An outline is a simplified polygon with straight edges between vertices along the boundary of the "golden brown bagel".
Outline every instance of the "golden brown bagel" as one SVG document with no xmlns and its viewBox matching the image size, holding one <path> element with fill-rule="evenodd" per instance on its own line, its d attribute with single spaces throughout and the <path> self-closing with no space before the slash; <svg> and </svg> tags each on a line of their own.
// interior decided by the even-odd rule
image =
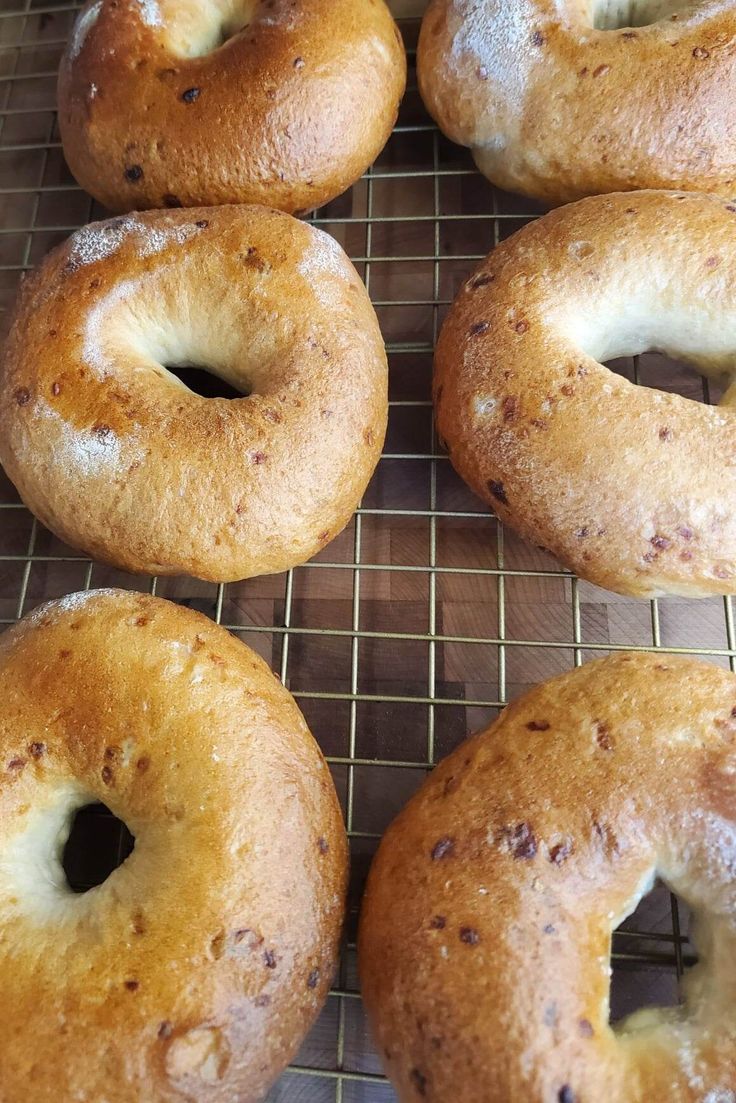
<svg viewBox="0 0 736 1103">
<path fill-rule="evenodd" d="M 256 1103 L 295 1052 L 324 1000 L 336 962 L 346 883 L 346 839 L 330 773 L 291 696 L 250 649 L 201 615 L 147 595 L 111 590 L 75 594 L 42 607 L 0 638 L 0 962 L 4 1026 L 0 1050 L 0 1099 L 33 1103 L 192 1103 Z M 59 859 L 76 809 L 96 800 L 106 804 L 136 837 L 133 853 L 104 883 L 79 896 L 69 890 Z"/>
<path fill-rule="evenodd" d="M 588 665 L 542 685 L 508 708 L 494 725 L 461 745 L 430 777 L 386 833 L 371 870 L 361 918 L 359 958 L 363 994 L 386 1066 L 403 1103 L 718 1103 L 732 1099 L 736 1076 L 736 882 L 736 679 L 732 673 L 689 660 L 625 654 Z M 700 964 L 685 979 L 685 1007 L 643 1012 L 609 1028 L 610 935 L 649 889 L 656 872 L 694 909 Z"/>
<path fill-rule="evenodd" d="M 377 320 L 364 287 L 339 245 L 324 233 L 285 214 L 260 208 L 225 207 L 189 211 L 151 212 L 84 227 L 51 254 L 23 287 L 15 312 L 0 383 L 0 460 L 30 509 L 61 538 L 97 558 L 131 571 L 190 574 L 220 582 L 281 571 L 309 558 L 346 526 L 380 457 L 387 417 L 387 365 Z M 204 365 L 250 398 L 204 398 L 187 389 L 164 365 Z"/>
<path fill-rule="evenodd" d="M 301 214 L 323 204 L 347 189 L 375 159 L 389 137 L 406 83 L 406 60 L 401 37 L 383 0 L 97 0 L 87 3 L 76 24 L 61 65 L 58 92 L 60 129 L 67 163 L 80 184 L 111 211 L 253 202 Z"/>
<path fill-rule="evenodd" d="M 597 193 L 646 188 L 678 188 L 736 194 L 736 118 L 730 106 L 736 96 L 736 2 L 732 0 L 471 0 L 432 0 L 422 26 L 418 54 L 418 77 L 424 101 L 446 135 L 470 148 L 481 171 L 499 186 L 555 205 Z"/>
<path fill-rule="evenodd" d="M 679 193 L 645 192 L 591 198 L 550 213 L 502 243 L 463 286 L 445 322 L 436 350 L 434 385 L 438 428 L 458 472 L 504 519 L 528 539 L 545 547 L 583 578 L 621 593 L 644 596 L 667 592 L 696 596 L 736 592 L 736 420 L 733 388 L 716 407 L 632 384 L 600 362 L 655 349 L 689 360 L 705 375 L 734 377 L 734 289 L 736 285 L 736 206 L 715 197 Z"/>
</svg>

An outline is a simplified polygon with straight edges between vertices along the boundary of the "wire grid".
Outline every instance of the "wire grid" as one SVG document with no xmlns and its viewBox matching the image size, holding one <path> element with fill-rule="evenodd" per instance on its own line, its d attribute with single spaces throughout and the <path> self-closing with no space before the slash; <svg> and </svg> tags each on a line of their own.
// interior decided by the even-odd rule
<svg viewBox="0 0 736 1103">
<path fill-rule="evenodd" d="M 467 154 L 445 140 L 427 118 L 417 95 L 412 61 L 418 22 L 402 23 L 410 58 L 410 84 L 397 127 L 383 155 L 354 189 L 312 216 L 344 245 L 370 290 L 386 338 L 391 370 L 389 435 L 378 470 L 350 527 L 311 562 L 284 575 L 216 586 L 189 579 L 141 579 L 95 564 L 54 538 L 30 516 L 0 472 L 0 625 L 11 624 L 40 602 L 73 590 L 106 584 L 144 589 L 201 610 L 235 633 L 266 658 L 298 700 L 330 763 L 344 810 L 353 858 L 348 934 L 340 971 L 325 1009 L 298 1057 L 268 1098 L 272 1102 L 386 1103 L 394 1098 L 367 1034 L 358 992 L 355 959 L 355 923 L 364 878 L 381 832 L 435 762 L 517 695 L 544 678 L 614 650 L 631 649 L 694 654 L 733 670 L 736 653 L 731 599 L 690 602 L 673 597 L 649 602 L 620 598 L 574 578 L 544 552 L 522 543 L 462 486 L 438 446 L 431 415 L 430 386 L 432 350 L 446 310 L 462 280 L 492 246 L 541 212 L 533 203 L 495 191 L 475 170 Z M 0 305 L 5 321 L 20 275 L 77 226 L 106 213 L 77 187 L 64 166 L 55 118 L 55 74 L 78 4 L 0 0 Z M 646 1002 L 676 1002 L 678 977 L 693 959 L 681 906 L 665 891 L 653 894 L 614 940 L 614 1015 Z M 645 356 L 613 366 L 633 379 L 711 402 L 707 385 L 676 364 Z"/>
</svg>

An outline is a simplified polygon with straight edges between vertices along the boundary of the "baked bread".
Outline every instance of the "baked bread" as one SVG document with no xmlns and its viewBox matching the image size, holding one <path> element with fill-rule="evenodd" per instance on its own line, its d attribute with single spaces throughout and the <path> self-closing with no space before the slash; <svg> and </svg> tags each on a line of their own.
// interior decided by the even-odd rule
<svg viewBox="0 0 736 1103">
<path fill-rule="evenodd" d="M 59 537 L 97 559 L 127 570 L 163 574 L 187 573 L 218 582 L 285 570 L 311 557 L 347 525 L 379 460 L 387 420 L 387 363 L 376 316 L 364 287 L 339 245 L 322 231 L 283 214 L 256 207 L 223 207 L 190 211 L 150 212 L 86 226 L 51 253 L 23 287 L 15 310 L 0 382 L 0 459 L 28 507 Z M 166 366 L 203 365 L 248 397 L 207 399 L 190 391 Z"/>
<path fill-rule="evenodd" d="M 654 654 L 624 654 L 582 667 L 542 685 L 506 709 L 496 723 L 463 744 L 435 770 L 384 836 L 370 874 L 360 926 L 359 961 L 363 995 L 386 1068 L 403 1103 L 701 1103 L 731 1099 L 736 1081 L 736 1019 L 734 1012 L 736 902 L 734 859 L 736 832 L 736 677 L 711 665 Z M 643 1011 L 612 1027 L 609 1023 L 611 933 L 648 891 L 657 873 L 694 911 L 699 965 L 685 976 L 683 1007 Z"/>
<path fill-rule="evenodd" d="M 645 597 L 667 592 L 695 596 L 736 592 L 736 447 L 734 440 L 736 389 L 729 389 L 717 407 L 630 383 L 604 366 L 602 362 L 655 349 L 689 361 L 706 376 L 733 379 L 733 288 L 736 281 L 736 205 L 715 197 L 681 193 L 642 192 L 591 198 L 550 213 L 503 242 L 463 286 L 445 321 L 436 349 L 434 387 L 438 428 L 458 472 L 498 515 L 528 539 L 544 547 L 583 578 L 616 592 Z"/>
<path fill-rule="evenodd" d="M 424 102 L 444 132 L 457 143 L 470 147 L 479 169 L 498 186 L 555 205 L 593 194 L 636 189 L 688 189 L 733 196 L 736 192 L 736 119 L 730 107 L 736 93 L 736 55 L 731 46 L 736 33 L 736 4 L 731 0 L 688 3 L 683 0 L 431 0 L 422 26 L 418 52 L 418 78 Z"/>
<path fill-rule="evenodd" d="M 80 13 L 61 64 L 58 89 L 59 123 L 65 156 L 77 181 L 110 211 L 257 202 L 293 213 L 307 213 L 348 189 L 377 157 L 390 135 L 406 83 L 406 58 L 400 35 L 383 0 L 213 0 L 93 0 Z"/>
<path fill-rule="evenodd" d="M 250 649 L 202 615 L 146 595 L 112 590 L 75 594 L 41 607 L 0 638 L 0 956 L 4 1026 L 0 1049 L 0 1098 L 37 1103 L 136 1103 L 154 1099 L 163 1103 L 256 1103 L 294 1054 L 323 1003 L 336 965 L 346 889 L 346 835 L 329 771 L 291 696 Z M 75 812 L 95 800 L 104 803 L 136 836 L 133 852 L 102 884 L 78 896 L 70 891 L 59 859 Z"/>
</svg>

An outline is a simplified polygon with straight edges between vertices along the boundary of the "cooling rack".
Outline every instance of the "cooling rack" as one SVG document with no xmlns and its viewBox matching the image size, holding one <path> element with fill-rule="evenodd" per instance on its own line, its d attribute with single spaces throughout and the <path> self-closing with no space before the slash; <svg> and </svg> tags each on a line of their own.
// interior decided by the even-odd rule
<svg viewBox="0 0 736 1103">
<path fill-rule="evenodd" d="M 44 600 L 94 585 L 146 589 L 206 612 L 259 652 L 295 694 L 331 765 L 351 840 L 352 875 L 348 932 L 341 968 L 323 1014 L 291 1067 L 269 1095 L 270 1103 L 385 1103 L 394 1099 L 369 1039 L 358 992 L 355 959 L 355 927 L 362 884 L 381 832 L 436 761 L 534 683 L 608 652 L 627 648 L 694 654 L 732 670 L 736 653 L 731 599 L 637 601 L 618 597 L 574 578 L 544 552 L 521 542 L 469 493 L 455 476 L 434 435 L 430 397 L 432 348 L 443 317 L 461 281 L 492 246 L 541 212 L 532 203 L 496 191 L 475 171 L 469 156 L 440 136 L 421 106 L 412 67 L 418 21 L 402 21 L 412 71 L 399 122 L 383 155 L 354 189 L 313 216 L 347 250 L 370 290 L 388 346 L 391 376 L 389 433 L 378 470 L 350 527 L 311 562 L 283 575 L 218 586 L 195 581 L 133 577 L 91 562 L 56 540 L 24 510 L 9 482 L 0 474 L 0 625 L 8 625 Z M 55 73 L 78 6 L 26 0 L 0 0 L 0 316 L 4 328 L 20 275 L 77 226 L 104 214 L 75 184 L 64 165 L 55 117 Z M 618 1016 L 645 1002 L 676 1003 L 678 978 L 692 958 L 685 909 L 662 887 L 651 895 L 614 939 L 613 1015 Z M 636 381 L 711 401 L 707 386 L 685 367 L 650 355 L 612 365 Z M 100 811 L 94 836 L 123 855 L 129 839 Z"/>
</svg>

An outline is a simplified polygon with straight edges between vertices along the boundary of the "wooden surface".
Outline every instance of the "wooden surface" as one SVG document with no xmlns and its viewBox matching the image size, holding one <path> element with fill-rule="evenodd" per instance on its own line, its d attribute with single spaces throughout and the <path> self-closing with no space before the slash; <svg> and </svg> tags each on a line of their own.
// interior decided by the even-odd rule
<svg viewBox="0 0 736 1103">
<path fill-rule="evenodd" d="M 496 192 L 473 170 L 470 158 L 432 130 L 412 82 L 397 130 L 368 180 L 318 214 L 322 224 L 347 248 L 370 287 L 390 352 L 392 407 L 384 457 L 366 494 L 358 519 L 312 562 L 287 576 L 256 579 L 222 588 L 188 579 L 159 580 L 157 593 L 217 616 L 267 659 L 294 692 L 330 762 L 352 835 L 353 879 L 348 937 L 352 942 L 362 882 L 381 831 L 423 778 L 427 766 L 497 714 L 498 707 L 541 680 L 621 645 L 709 651 L 708 660 L 727 667 L 734 649 L 723 599 L 696 602 L 670 598 L 654 603 L 624 599 L 572 579 L 547 555 L 505 531 L 459 481 L 434 440 L 429 399 L 433 340 L 450 300 L 479 257 L 539 211 L 526 201 Z M 54 117 L 54 72 L 73 16 L 69 10 L 17 17 L 18 0 L 0 3 L 0 78 L 0 123 L 0 305 L 5 319 L 20 273 L 77 225 L 104 214 L 76 187 L 65 168 Z M 383 1103 L 394 1097 L 382 1083 L 334 1076 L 379 1072 L 356 993 L 354 950 L 348 946 L 334 993 L 298 1061 L 321 1076 L 288 1072 L 269 1098 L 273 1101 Z M 44 600 L 90 585 L 149 588 L 153 582 L 88 563 L 34 523 L 0 473 L 0 617 L 7 623 Z M 673 965 L 628 963 L 620 969 L 614 990 L 615 1015 L 647 1000 L 670 1002 L 677 997 Z M 702 398 L 700 379 L 691 371 L 650 355 L 615 367 L 653 384 Z M 650 898 L 638 925 L 663 932 L 662 944 L 628 938 L 619 948 L 672 953 L 670 895 L 661 892 Z M 416 38 L 416 23 L 404 27 L 410 46 Z M 21 41 L 37 46 L 8 50 Z"/>
</svg>

